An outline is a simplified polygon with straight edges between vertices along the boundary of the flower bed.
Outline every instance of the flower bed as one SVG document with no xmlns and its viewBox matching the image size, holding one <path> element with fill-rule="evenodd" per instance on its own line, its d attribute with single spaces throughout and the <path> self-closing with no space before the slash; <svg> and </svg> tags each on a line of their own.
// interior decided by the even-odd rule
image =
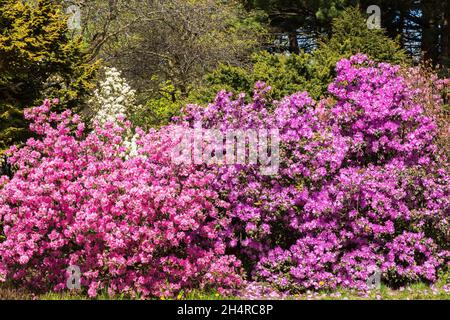
<svg viewBox="0 0 450 320">
<path fill-rule="evenodd" d="M 417 92 L 401 74 L 399 67 L 371 61 L 361 54 L 338 62 L 336 79 L 329 87 L 329 96 L 316 103 L 305 92 L 286 97 L 281 102 L 267 101 L 266 94 L 270 88 L 258 82 L 252 103 L 246 103 L 243 95 L 234 100 L 227 92 L 221 92 L 208 107 L 188 106 L 177 123 L 149 132 L 135 129 L 133 156 L 127 156 L 126 137 L 131 125 L 122 118 L 86 133 L 78 115 L 52 113 L 50 101 L 26 114 L 39 138 L 30 139 L 23 148 L 12 148 L 10 162 L 15 168 L 14 177 L 0 179 L 0 217 L 3 239 L 0 244 L 0 276 L 3 280 L 12 279 L 35 288 L 61 290 L 66 286 L 68 265 L 78 265 L 82 272 L 82 284 L 93 297 L 101 289 L 143 297 L 176 295 L 180 290 L 217 288 L 225 294 L 239 287 L 245 277 L 270 283 L 277 290 L 295 292 L 343 287 L 367 290 L 367 278 L 378 268 L 382 274 L 382 281 L 395 287 L 414 281 L 436 282 L 437 271 L 449 264 L 449 231 L 450 199 L 448 163 L 435 144 L 438 129 L 433 118 L 427 115 L 417 99 Z M 278 173 L 270 176 L 261 174 L 258 165 L 175 164 L 169 155 L 179 142 L 175 130 L 180 126 L 189 127 L 200 121 L 206 128 L 239 129 L 277 128 L 280 133 L 280 167 Z"/>
</svg>

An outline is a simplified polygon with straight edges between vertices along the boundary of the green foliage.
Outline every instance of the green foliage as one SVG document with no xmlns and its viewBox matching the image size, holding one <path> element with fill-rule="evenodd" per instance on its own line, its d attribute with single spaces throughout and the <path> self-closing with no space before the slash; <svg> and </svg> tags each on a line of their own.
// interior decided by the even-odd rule
<svg viewBox="0 0 450 320">
<path fill-rule="evenodd" d="M 169 81 L 167 81 L 159 85 L 158 95 L 148 100 L 142 110 L 132 118 L 132 122 L 136 125 L 146 129 L 150 127 L 157 127 L 168 124 L 173 116 L 178 116 L 185 100 L 181 98 L 181 92 L 175 88 L 175 86 Z M 152 78 L 156 80 L 157 76 Z"/>
<path fill-rule="evenodd" d="M 208 103 L 213 101 L 216 95 L 220 90 L 224 90 L 237 93 L 240 92 L 250 93 L 254 84 L 254 80 L 253 73 L 246 69 L 247 68 L 233 66 L 225 64 L 221 64 L 216 70 L 206 76 L 205 79 L 206 85 L 201 87 L 196 90 L 192 91 L 188 99 L 190 102 L 203 104 Z M 259 54 L 255 54 L 253 58 L 259 56 Z"/>
<path fill-rule="evenodd" d="M 191 94 L 188 100 L 192 102 L 206 103 L 211 101 L 218 90 L 223 89 L 236 93 L 244 92 L 251 96 L 254 84 L 258 80 L 264 81 L 272 87 L 271 98 L 278 99 L 295 92 L 307 90 L 313 98 L 317 99 L 325 93 L 328 85 L 335 75 L 334 69 L 336 62 L 343 58 L 347 58 L 357 53 L 363 53 L 377 61 L 384 61 L 398 64 L 407 63 L 408 59 L 406 54 L 397 43 L 386 36 L 383 30 L 368 29 L 365 18 L 356 8 L 350 8 L 333 21 L 333 34 L 330 38 L 326 38 L 321 41 L 319 47 L 311 54 L 303 53 L 297 54 L 271 54 L 264 52 L 252 55 L 252 68 L 235 67 L 223 64 L 205 78 L 205 85 Z"/>
<path fill-rule="evenodd" d="M 363 53 L 368 54 L 370 58 L 376 59 L 380 61 L 396 63 L 401 63 L 407 61 L 407 56 L 398 43 L 386 36 L 384 29 L 368 29 L 366 22 L 366 17 L 362 15 L 358 8 L 349 7 L 339 17 L 333 20 L 332 35 L 330 39 L 324 39 L 321 43 L 319 48 L 314 55 L 320 57 L 325 53 L 329 52 L 333 54 L 348 57 L 357 53 Z"/>
<path fill-rule="evenodd" d="M 335 75 L 334 68 L 337 62 L 343 58 L 348 58 L 357 53 L 364 53 L 374 60 L 388 62 L 395 64 L 402 64 L 407 63 L 409 58 L 406 53 L 397 42 L 386 36 L 384 29 L 369 29 L 366 24 L 366 18 L 360 13 L 359 9 L 350 7 L 344 11 L 340 17 L 333 20 L 332 36 L 328 39 L 323 39 L 320 43 L 319 48 L 313 53 L 314 69 L 317 78 L 322 82 L 323 86 L 322 90 L 326 90 L 326 86 L 331 82 Z"/>
<path fill-rule="evenodd" d="M 207 85 L 198 90 L 190 96 L 191 102 L 206 103 L 212 101 L 219 90 L 226 90 L 236 93 L 245 92 L 250 98 L 256 81 L 263 81 L 269 84 L 272 88 L 270 97 L 278 100 L 285 96 L 295 92 L 307 90 L 314 96 L 320 96 L 319 90 L 320 84 L 315 77 L 310 55 L 303 53 L 299 55 L 275 54 L 264 52 L 252 55 L 253 61 L 253 66 L 251 70 L 245 68 L 222 65 L 216 70 L 205 78 Z"/>
<path fill-rule="evenodd" d="M 23 109 L 38 104 L 45 97 L 58 97 L 61 102 L 60 107 L 74 108 L 79 106 L 88 92 L 93 86 L 93 80 L 97 66 L 88 64 L 84 46 L 80 39 L 71 39 L 67 25 L 67 17 L 62 11 L 61 6 L 50 0 L 19 1 L 15 0 L 0 0 L 0 148 L 0 152 L 12 144 L 22 141 L 28 136 L 27 125 L 23 119 Z"/>
</svg>

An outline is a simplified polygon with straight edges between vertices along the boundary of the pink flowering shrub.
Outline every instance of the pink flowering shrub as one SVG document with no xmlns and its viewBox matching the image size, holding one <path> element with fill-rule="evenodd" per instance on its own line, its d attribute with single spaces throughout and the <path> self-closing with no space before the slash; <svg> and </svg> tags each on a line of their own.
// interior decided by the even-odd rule
<svg viewBox="0 0 450 320">
<path fill-rule="evenodd" d="M 417 91 L 401 76 L 399 67 L 383 63 L 376 64 L 361 54 L 338 62 L 336 80 L 329 86 L 330 98 L 315 102 L 305 93 L 294 94 L 275 104 L 273 112 L 266 109 L 265 92 L 270 89 L 258 83 L 252 104 L 246 104 L 242 96 L 233 101 L 229 93 L 221 92 L 214 103 L 205 108 L 190 106 L 183 120 L 192 124 L 200 120 L 206 127 L 218 127 L 224 130 L 232 128 L 279 128 L 282 154 L 279 174 L 274 176 L 262 176 L 254 165 L 218 167 L 215 187 L 230 204 L 228 212 L 232 222 L 225 235 L 231 252 L 241 258 L 248 272 L 256 279 L 269 282 L 283 290 L 317 289 L 343 287 L 365 289 L 367 278 L 378 268 L 383 274 L 383 281 L 393 284 L 419 280 L 436 281 L 437 270 L 445 264 L 449 256 L 449 174 L 446 159 L 439 155 L 436 144 L 437 129 L 433 119 L 426 115 L 421 104 L 417 104 Z"/>
<path fill-rule="evenodd" d="M 170 127 L 157 132 L 140 133 L 138 157 L 124 158 L 123 134 L 129 123 L 123 122 L 119 125 L 109 123 L 86 134 L 78 116 L 72 116 L 68 110 L 61 115 L 50 112 L 51 103 L 47 100 L 43 106 L 28 111 L 27 118 L 33 121 L 31 128 L 39 135 L 40 139 L 30 139 L 22 149 L 13 148 L 10 162 L 17 170 L 10 182 L 2 178 L 0 196 L 0 220 L 3 231 L 0 246 L 0 278 L 13 280 L 43 290 L 61 290 L 66 288 L 66 270 L 71 264 L 81 267 L 82 286 L 88 288 L 89 296 L 95 296 L 99 290 L 108 289 L 110 294 L 122 293 L 134 296 L 171 296 L 183 289 L 200 288 L 212 288 L 230 289 L 240 284 L 239 261 L 225 253 L 225 245 L 219 236 L 224 223 L 220 213 L 226 204 L 218 198 L 218 193 L 208 187 L 214 176 L 207 172 L 197 171 L 192 167 L 173 166 L 168 152 L 173 144 Z"/>
<path fill-rule="evenodd" d="M 173 125 L 146 133 L 137 129 L 135 155 L 127 155 L 123 137 L 131 124 L 119 119 L 119 124 L 108 123 L 87 134 L 77 115 L 51 113 L 49 101 L 26 115 L 33 123 L 31 127 L 41 137 L 27 141 L 25 148 L 12 148 L 10 162 L 15 168 L 14 178 L 0 178 L 0 277 L 25 283 L 37 288 L 61 290 L 65 288 L 67 266 L 78 265 L 82 272 L 82 283 L 93 297 L 101 289 L 145 297 L 174 295 L 181 290 L 214 287 L 225 291 L 242 285 L 241 262 L 250 280 L 271 283 L 275 291 L 250 283 L 247 292 L 250 296 L 257 292 L 294 292 L 309 289 L 333 289 L 339 286 L 364 290 L 368 278 L 379 268 L 383 282 L 396 285 L 417 280 L 435 282 L 439 269 L 449 263 L 450 235 L 450 177 L 447 160 L 437 147 L 438 130 L 433 116 L 426 113 L 417 89 L 398 67 L 383 63 L 376 64 L 361 54 L 338 62 L 336 79 L 329 87 L 329 97 L 316 103 L 306 92 L 291 95 L 278 102 L 266 102 L 267 85 L 257 83 L 253 101 L 247 104 L 242 94 L 234 101 L 230 93 L 220 92 L 215 101 L 206 107 L 189 105 L 177 123 L 188 128 L 201 121 L 203 127 L 226 131 L 230 129 L 278 129 L 280 134 L 280 165 L 278 173 L 270 176 L 262 174 L 258 164 L 174 164 L 170 154 L 180 141 Z"/>
</svg>

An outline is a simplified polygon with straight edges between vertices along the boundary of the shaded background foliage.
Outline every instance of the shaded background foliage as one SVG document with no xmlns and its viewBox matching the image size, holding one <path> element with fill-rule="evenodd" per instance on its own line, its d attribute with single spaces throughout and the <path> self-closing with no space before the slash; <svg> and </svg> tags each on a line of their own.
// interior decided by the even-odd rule
<svg viewBox="0 0 450 320">
<path fill-rule="evenodd" d="M 449 49 L 450 31 L 449 17 L 450 13 L 450 5 L 449 1 L 429 0 L 377 0 L 373 1 L 359 0 L 321 0 L 317 1 L 307 0 L 243 0 L 247 9 L 260 8 L 266 12 L 271 20 L 271 28 L 290 40 L 286 42 L 288 49 L 292 52 L 299 52 L 301 48 L 310 43 L 315 44 L 321 35 L 329 35 L 333 34 L 332 19 L 337 17 L 349 6 L 358 6 L 363 13 L 370 5 L 378 5 L 381 9 L 381 23 L 390 38 L 398 39 L 401 46 L 408 50 L 417 60 L 422 57 L 432 60 L 434 64 L 440 64 L 448 67 L 450 53 Z M 306 47 L 315 48 L 313 44 Z"/>
<path fill-rule="evenodd" d="M 136 91 L 137 103 L 144 106 L 136 116 L 137 124 L 143 127 L 156 127 L 165 124 L 189 102 L 208 104 L 220 89 L 250 93 L 256 81 L 263 80 L 273 87 L 271 97 L 277 99 L 300 90 L 308 90 L 314 99 L 320 97 L 335 74 L 334 67 L 338 60 L 362 51 L 375 60 L 409 65 L 416 64 L 425 59 L 442 75 L 448 74 L 448 1 L 367 1 L 345 0 L 296 1 L 286 0 L 188 0 L 157 1 L 153 0 L 93 0 L 24 0 L 20 1 L 2 0 L 1 5 L 0 111 L 0 149 L 5 149 L 13 143 L 24 141 L 28 134 L 22 115 L 23 108 L 35 105 L 45 97 L 59 97 L 62 101 L 61 108 L 76 108 L 86 110 L 86 116 L 91 115 L 87 102 L 94 86 L 102 82 L 104 73 L 95 73 L 100 64 L 118 68 Z M 372 4 L 380 5 L 383 30 L 369 30 L 366 25 L 366 8 Z M 68 30 L 66 10 L 71 4 L 80 8 L 80 29 Z"/>
</svg>

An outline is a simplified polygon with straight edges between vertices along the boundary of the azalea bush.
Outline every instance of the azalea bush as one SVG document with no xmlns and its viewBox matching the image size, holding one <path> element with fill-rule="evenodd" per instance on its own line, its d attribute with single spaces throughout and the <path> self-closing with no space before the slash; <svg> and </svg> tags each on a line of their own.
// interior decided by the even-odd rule
<svg viewBox="0 0 450 320">
<path fill-rule="evenodd" d="M 307 289 L 333 289 L 337 286 L 367 290 L 366 280 L 378 269 L 383 273 L 382 281 L 395 285 L 413 281 L 435 281 L 438 269 L 449 261 L 449 180 L 448 163 L 435 144 L 438 130 L 434 120 L 425 113 L 424 106 L 417 102 L 421 93 L 411 86 L 409 80 L 402 77 L 400 67 L 384 63 L 376 63 L 361 54 L 348 59 L 343 59 L 336 65 L 337 75 L 335 81 L 330 85 L 328 98 L 316 102 L 305 92 L 285 97 L 271 113 L 266 109 L 265 93 L 270 89 L 259 83 L 252 102 L 248 105 L 242 95 L 235 101 L 225 92 L 221 92 L 214 103 L 206 108 L 191 106 L 183 120 L 193 123 L 199 121 L 210 127 L 239 128 L 277 127 L 280 131 L 282 153 L 280 170 L 277 176 L 262 176 L 254 166 L 225 166 L 217 168 L 215 187 L 230 204 L 228 214 L 232 219 L 232 224 L 226 232 L 229 250 L 242 260 L 249 274 L 256 279 L 269 282 L 283 290 L 299 291 Z"/>
<path fill-rule="evenodd" d="M 218 288 L 229 289 L 240 284 L 239 261 L 225 254 L 225 245 L 219 236 L 221 230 L 226 224 L 219 215 L 226 203 L 219 199 L 216 191 L 207 188 L 215 176 L 191 167 L 173 166 L 168 151 L 173 143 L 170 127 L 158 132 L 140 133 L 138 156 L 124 157 L 123 135 L 130 124 L 119 117 L 118 123 L 108 122 L 101 128 L 97 123 L 93 132 L 87 133 L 83 122 L 69 111 L 59 114 L 50 112 L 51 103 L 47 101 L 42 106 L 27 112 L 27 118 L 34 123 L 30 127 L 41 138 L 28 140 L 27 144 L 19 150 L 13 147 L 10 162 L 17 169 L 11 181 L 2 177 L 0 199 L 0 217 L 3 239 L 0 244 L 0 279 L 11 280 L 41 290 L 61 290 L 66 288 L 67 268 L 72 265 L 79 266 L 82 273 L 82 286 L 87 288 L 89 296 L 96 296 L 100 289 L 107 289 L 110 294 L 126 294 L 143 297 L 154 296 L 158 297 L 171 296 L 183 289 L 198 288 Z"/>
<path fill-rule="evenodd" d="M 341 61 L 336 66 L 337 75 L 326 98 L 316 102 L 305 92 L 297 93 L 277 101 L 269 101 L 270 87 L 258 81 L 251 103 L 242 94 L 235 98 L 223 90 L 208 107 L 188 105 L 176 123 L 146 132 L 138 128 L 134 132 L 134 150 L 131 156 L 125 139 L 132 126 L 121 115 L 115 122 L 95 123 L 93 132 L 87 132 L 79 117 L 67 111 L 61 114 L 52 113 L 50 101 L 26 113 L 38 138 L 30 139 L 22 149 L 12 148 L 10 162 L 15 168 L 14 178 L 0 180 L 0 219 L 2 230 L 0 244 L 0 278 L 43 289 L 64 290 L 69 265 L 81 267 L 83 285 L 93 297 L 102 289 L 144 297 L 173 296 L 181 290 L 216 288 L 225 293 L 244 284 L 245 270 L 247 279 L 266 283 L 283 292 L 297 292 L 341 287 L 367 290 L 366 280 L 378 269 L 382 274 L 382 281 L 394 286 L 416 281 L 434 282 L 440 269 L 450 262 L 450 196 L 448 161 L 437 146 L 438 128 L 433 117 L 426 112 L 411 81 L 404 76 L 398 66 L 374 62 L 361 54 Z M 170 155 L 180 142 L 177 131 L 180 127 L 189 128 L 200 122 L 206 128 L 226 130 L 266 129 L 277 128 L 280 134 L 280 168 L 275 175 L 263 175 L 258 164 L 175 164 Z"/>
<path fill-rule="evenodd" d="M 437 145 L 442 151 L 447 152 L 447 157 L 450 156 L 450 129 L 449 125 L 450 117 L 450 107 L 449 103 L 450 93 L 450 78 L 444 79 L 440 79 L 434 70 L 429 65 L 422 65 L 403 70 L 402 75 L 407 82 L 409 87 L 415 90 L 415 102 L 423 106 L 427 114 L 433 118 L 438 126 L 438 134 Z"/>
</svg>

